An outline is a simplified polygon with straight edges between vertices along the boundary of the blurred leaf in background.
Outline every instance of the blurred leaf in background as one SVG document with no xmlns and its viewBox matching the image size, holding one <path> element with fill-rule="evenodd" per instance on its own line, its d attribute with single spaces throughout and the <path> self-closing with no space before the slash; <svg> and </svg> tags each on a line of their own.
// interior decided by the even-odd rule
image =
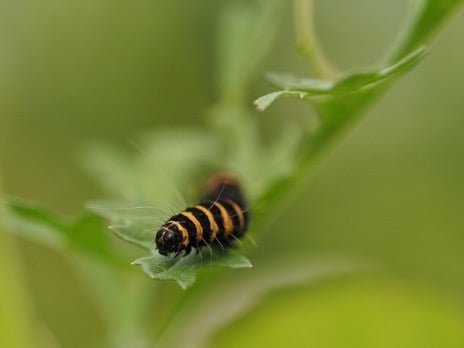
<svg viewBox="0 0 464 348">
<path fill-rule="evenodd" d="M 275 347 L 283 347 L 293 343 L 299 346 L 328 348 L 357 347 L 377 347 L 381 348 L 398 347 L 419 348 L 428 346 L 433 347 L 461 347 L 464 343 L 464 318 L 461 311 L 457 310 L 454 305 L 439 297 L 414 289 L 406 288 L 388 278 L 376 277 L 355 277 L 354 279 L 330 280 L 321 284 L 299 285 L 275 291 L 257 304 L 252 311 L 246 311 L 236 318 L 232 325 L 218 330 L 208 347 L 234 347 L 238 346 Z"/>
<path fill-rule="evenodd" d="M 34 342 L 37 338 L 37 324 L 25 285 L 24 273 L 20 259 L 17 253 L 16 247 L 14 242 L 10 236 L 6 234 L 4 221 L 5 215 L 3 207 L 0 207 L 0 265 L 2 265 L 0 276 L 0 346 L 16 348 L 25 347 L 34 347 L 39 346 Z"/>
</svg>

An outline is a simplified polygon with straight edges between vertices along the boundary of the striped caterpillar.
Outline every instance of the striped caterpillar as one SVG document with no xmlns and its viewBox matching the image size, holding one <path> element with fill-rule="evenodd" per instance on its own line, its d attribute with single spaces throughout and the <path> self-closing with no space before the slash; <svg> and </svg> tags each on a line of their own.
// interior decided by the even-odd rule
<svg viewBox="0 0 464 348">
<path fill-rule="evenodd" d="M 161 255 L 168 256 L 173 253 L 177 256 L 184 250 L 187 256 L 194 248 L 198 252 L 204 246 L 217 244 L 226 247 L 232 245 L 234 241 L 242 237 L 247 227 L 249 217 L 245 200 L 240 185 L 235 177 L 227 173 L 219 173 L 209 178 L 207 182 L 203 196 L 200 203 L 190 207 L 168 219 L 155 234 L 156 247 Z"/>
</svg>

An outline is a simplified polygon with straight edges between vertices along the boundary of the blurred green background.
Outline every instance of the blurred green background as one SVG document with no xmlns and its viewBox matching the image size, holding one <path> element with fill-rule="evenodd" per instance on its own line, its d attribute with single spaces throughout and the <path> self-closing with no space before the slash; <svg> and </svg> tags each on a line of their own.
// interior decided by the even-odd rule
<svg viewBox="0 0 464 348">
<path fill-rule="evenodd" d="M 337 254 L 367 260 L 383 269 L 386 275 L 346 277 L 316 285 L 298 286 L 276 292 L 248 311 L 245 319 L 236 321 L 214 336 L 214 346 L 265 345 L 266 340 L 258 336 L 267 328 L 292 337 L 292 330 L 278 324 L 298 322 L 295 328 L 316 333 L 310 341 L 294 339 L 313 347 L 426 347 L 464 347 L 464 197 L 464 97 L 463 45 L 464 13 L 460 10 L 438 35 L 426 60 L 395 84 L 333 150 L 321 160 L 305 185 L 295 194 L 262 237 L 252 259 L 257 268 L 274 254 L 283 259 L 287 255 Z M 222 1 L 83 1 L 0 1 L 0 169 L 4 192 L 37 201 L 64 215 L 81 211 L 85 202 L 104 193 L 84 172 L 78 160 L 81 147 L 90 141 L 110 142 L 132 149 L 137 135 L 153 128 L 203 124 L 203 116 L 218 94 L 215 75 L 217 30 Z M 23 239 L 2 235 L 2 245 L 13 243 L 17 255 L 1 260 L 0 273 L 5 274 L 18 267 L 18 301 L 35 318 L 30 325 L 47 347 L 95 347 L 105 334 L 105 326 L 82 281 L 70 266 L 67 255 Z M 317 28 L 328 57 L 342 69 L 378 64 L 403 27 L 408 5 L 402 1 L 332 1 L 317 2 Z M 306 72 L 294 49 L 290 5 L 280 15 L 278 34 L 262 70 Z M 269 138 L 282 121 L 299 122 L 313 110 L 293 100 L 283 100 L 264 114 L 256 114 Z M 259 78 L 249 94 L 250 102 L 271 89 Z M 155 296 L 178 295 L 183 291 L 170 284 L 160 292 L 152 282 Z M 299 305 L 282 305 L 282 299 L 299 298 Z M 139 277 L 146 277 L 136 270 L 129 269 Z"/>
</svg>

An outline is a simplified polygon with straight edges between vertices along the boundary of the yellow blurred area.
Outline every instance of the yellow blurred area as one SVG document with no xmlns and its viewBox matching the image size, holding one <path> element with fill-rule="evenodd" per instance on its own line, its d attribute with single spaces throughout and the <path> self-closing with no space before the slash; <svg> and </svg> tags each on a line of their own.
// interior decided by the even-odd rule
<svg viewBox="0 0 464 348">
<path fill-rule="evenodd" d="M 464 315 L 450 303 L 430 294 L 424 294 L 419 290 L 405 288 L 388 278 L 366 276 L 362 278 L 346 279 L 295 287 L 276 292 L 258 302 L 252 312 L 242 313 L 231 326 L 218 330 L 208 346 L 221 348 L 242 346 L 263 347 L 284 347 L 297 345 L 306 347 L 333 348 L 344 347 L 377 348 L 400 347 L 462 347 L 464 343 Z"/>
</svg>

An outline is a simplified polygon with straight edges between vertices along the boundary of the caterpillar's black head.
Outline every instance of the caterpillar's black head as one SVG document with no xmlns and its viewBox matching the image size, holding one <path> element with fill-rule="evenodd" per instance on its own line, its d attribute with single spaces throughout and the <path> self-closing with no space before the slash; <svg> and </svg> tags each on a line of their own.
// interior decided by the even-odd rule
<svg viewBox="0 0 464 348">
<path fill-rule="evenodd" d="M 182 241 L 181 234 L 177 231 L 172 231 L 166 228 L 161 228 L 156 234 L 155 241 L 156 239 L 156 245 L 158 250 L 161 255 L 167 256 L 172 253 L 177 253 L 181 251 L 182 247 Z"/>
</svg>

